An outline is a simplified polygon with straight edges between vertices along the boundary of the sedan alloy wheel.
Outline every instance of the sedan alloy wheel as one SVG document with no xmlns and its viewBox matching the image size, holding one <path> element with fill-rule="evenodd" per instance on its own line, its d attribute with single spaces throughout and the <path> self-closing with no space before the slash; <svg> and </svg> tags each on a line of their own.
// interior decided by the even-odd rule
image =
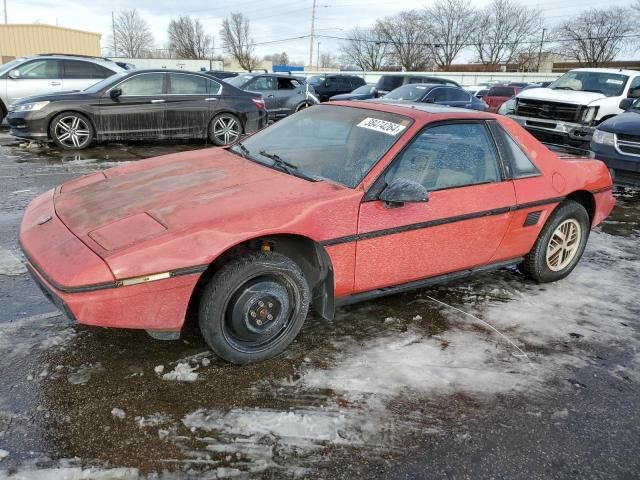
<svg viewBox="0 0 640 480">
<path fill-rule="evenodd" d="M 55 122 L 53 131 L 55 140 L 63 147 L 73 149 L 79 149 L 83 148 L 89 144 L 91 140 L 91 129 L 87 120 L 77 115 L 70 114 L 60 118 Z"/>
<path fill-rule="evenodd" d="M 234 144 L 239 140 L 242 130 L 240 122 L 237 117 L 231 114 L 220 114 L 212 121 L 210 137 L 213 142 L 214 143 L 219 146 L 230 145 Z"/>
</svg>

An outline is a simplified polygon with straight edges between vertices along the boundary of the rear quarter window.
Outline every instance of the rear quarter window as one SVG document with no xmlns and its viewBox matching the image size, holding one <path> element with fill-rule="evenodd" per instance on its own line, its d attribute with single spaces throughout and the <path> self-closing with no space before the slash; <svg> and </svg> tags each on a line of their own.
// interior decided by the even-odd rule
<svg viewBox="0 0 640 480">
<path fill-rule="evenodd" d="M 514 95 L 514 89 L 511 87 L 492 87 L 489 91 L 487 95 L 487 96 L 498 97 L 510 97 Z"/>
</svg>

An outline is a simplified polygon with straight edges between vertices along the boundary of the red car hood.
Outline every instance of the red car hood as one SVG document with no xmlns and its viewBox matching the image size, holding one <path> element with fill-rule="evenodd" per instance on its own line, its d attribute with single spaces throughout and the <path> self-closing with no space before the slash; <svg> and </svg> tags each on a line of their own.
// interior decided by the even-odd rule
<svg viewBox="0 0 640 480">
<path fill-rule="evenodd" d="M 99 255 L 103 256 L 147 239 L 208 222 L 223 221 L 225 217 L 248 217 L 263 209 L 265 218 L 273 217 L 279 206 L 290 208 L 297 203 L 336 195 L 338 191 L 352 192 L 351 190 L 329 182 L 311 182 L 258 164 L 235 155 L 223 149 L 214 148 L 170 155 L 132 163 L 79 178 L 66 183 L 56 190 L 54 201 L 56 213 L 65 225 Z"/>
</svg>

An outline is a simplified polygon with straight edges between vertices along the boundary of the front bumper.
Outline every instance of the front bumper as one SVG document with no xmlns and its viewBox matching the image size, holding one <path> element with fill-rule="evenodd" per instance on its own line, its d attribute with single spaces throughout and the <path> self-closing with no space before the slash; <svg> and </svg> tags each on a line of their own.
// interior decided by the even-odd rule
<svg viewBox="0 0 640 480">
<path fill-rule="evenodd" d="M 12 112 L 10 111 L 6 118 L 8 124 L 10 128 L 10 135 L 20 138 L 43 141 L 48 141 L 49 137 L 48 133 L 49 115 L 43 111 L 27 112 Z"/>
<path fill-rule="evenodd" d="M 509 115 L 510 117 L 532 133 L 537 132 L 560 136 L 572 141 L 579 142 L 586 142 L 590 141 L 596 127 L 583 125 L 582 124 L 560 121 L 525 117 L 516 115 Z"/>
<path fill-rule="evenodd" d="M 189 271 L 177 276 L 129 285 L 123 285 L 122 280 L 114 278 L 107 264 L 73 234 L 55 215 L 52 190 L 37 198 L 27 207 L 20 228 L 20 244 L 27 260 L 28 269 L 47 297 L 70 317 L 83 324 L 108 327 L 140 329 L 165 332 L 181 330 L 190 299 L 201 272 Z"/>
</svg>

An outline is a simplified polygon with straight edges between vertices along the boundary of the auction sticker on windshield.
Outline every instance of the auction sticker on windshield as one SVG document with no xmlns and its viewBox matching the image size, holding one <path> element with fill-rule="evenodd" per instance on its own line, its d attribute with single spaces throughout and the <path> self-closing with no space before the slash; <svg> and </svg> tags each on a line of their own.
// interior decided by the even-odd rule
<svg viewBox="0 0 640 480">
<path fill-rule="evenodd" d="M 369 117 L 367 117 L 358 124 L 356 125 L 359 127 L 368 129 L 394 136 L 398 135 L 402 131 L 407 127 L 397 123 L 391 122 Z"/>
</svg>

